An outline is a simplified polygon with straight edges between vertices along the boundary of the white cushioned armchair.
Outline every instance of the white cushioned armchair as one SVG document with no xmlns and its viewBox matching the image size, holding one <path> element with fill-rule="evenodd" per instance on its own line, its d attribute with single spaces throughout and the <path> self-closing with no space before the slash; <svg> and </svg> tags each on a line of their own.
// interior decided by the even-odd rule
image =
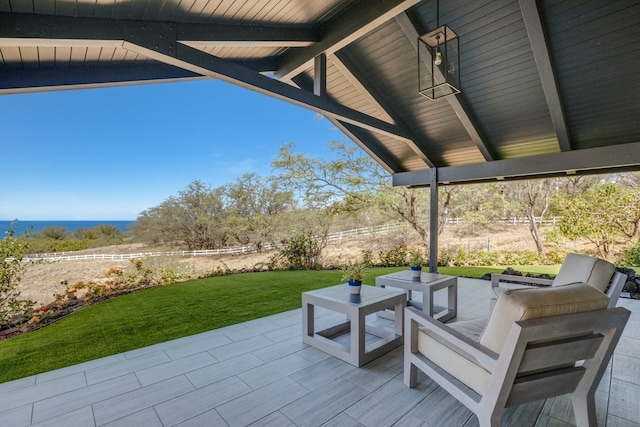
<svg viewBox="0 0 640 427">
<path fill-rule="evenodd" d="M 609 298 L 599 290 L 582 283 L 544 288 L 512 289 L 500 294 L 485 326 L 477 341 L 462 333 L 469 322 L 442 324 L 408 306 L 405 310 L 404 382 L 409 388 L 417 385 L 417 369 L 421 370 L 477 415 L 480 426 L 500 426 L 503 408 L 565 394 L 571 393 L 577 426 L 596 426 L 595 391 L 631 312 L 623 308 L 608 308 Z"/>
<path fill-rule="evenodd" d="M 524 283 L 534 284 L 540 286 L 560 286 L 575 283 L 585 283 L 607 294 L 610 299 L 609 308 L 615 307 L 620 294 L 625 283 L 627 276 L 615 270 L 615 265 L 605 260 L 590 256 L 570 252 L 566 257 L 556 277 L 552 280 L 520 276 L 494 273 L 491 275 L 492 289 L 496 297 L 507 288 L 519 288 L 528 286 Z M 516 281 L 520 284 L 506 283 L 500 283 L 506 281 Z"/>
</svg>

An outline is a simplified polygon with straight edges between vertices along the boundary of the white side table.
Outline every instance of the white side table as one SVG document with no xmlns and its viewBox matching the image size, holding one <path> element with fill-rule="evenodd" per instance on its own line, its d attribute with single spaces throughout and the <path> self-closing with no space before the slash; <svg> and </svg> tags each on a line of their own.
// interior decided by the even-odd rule
<svg viewBox="0 0 640 427">
<path fill-rule="evenodd" d="M 351 295 L 347 284 L 302 293 L 302 308 L 303 342 L 324 351 L 333 356 L 359 367 L 403 344 L 403 310 L 406 305 L 406 297 L 405 293 L 363 285 L 360 295 Z M 314 310 L 316 306 L 347 315 L 347 321 L 320 331 L 315 331 L 315 323 Z M 366 324 L 366 315 L 392 307 L 395 313 L 394 328 L 384 328 Z M 331 338 L 350 332 L 350 345 L 345 345 Z M 373 335 L 379 339 L 365 345 L 365 333 Z"/>
</svg>

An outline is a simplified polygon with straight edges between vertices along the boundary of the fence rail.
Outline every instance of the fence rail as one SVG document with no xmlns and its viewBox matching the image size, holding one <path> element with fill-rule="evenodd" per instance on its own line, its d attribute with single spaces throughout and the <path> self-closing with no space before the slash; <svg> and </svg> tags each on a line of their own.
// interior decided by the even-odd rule
<svg viewBox="0 0 640 427">
<path fill-rule="evenodd" d="M 256 246 L 243 246 L 227 248 L 202 250 L 175 251 L 157 252 L 146 252 L 123 254 L 77 254 L 70 252 L 31 254 L 24 257 L 22 261 L 37 261 L 41 260 L 52 261 L 104 260 L 127 260 L 151 257 L 168 256 L 181 256 L 188 257 L 245 254 L 258 252 Z M 400 224 L 386 224 L 384 225 L 359 228 L 340 232 L 330 233 L 326 238 L 327 241 L 338 241 L 368 235 L 380 233 L 388 233 L 404 226 Z M 274 244 L 268 243 L 263 245 L 262 250 L 270 250 L 278 247 Z"/>
<path fill-rule="evenodd" d="M 100 260 L 129 260 L 149 257 L 168 256 L 179 256 L 188 257 L 245 254 L 259 252 L 254 245 L 217 249 L 182 251 L 152 252 L 146 252 L 123 254 L 83 254 L 79 255 L 72 252 L 47 253 L 27 255 L 22 261 L 36 261 L 40 260 L 55 261 Z M 326 241 L 339 241 L 369 235 L 387 233 L 406 228 L 405 224 L 397 223 L 366 227 L 331 233 L 326 236 Z M 494 221 L 504 225 L 513 226 L 529 224 L 528 218 L 502 218 Z M 557 225 L 559 217 L 553 217 L 542 221 L 543 225 L 548 226 Z M 463 225 L 465 221 L 461 218 L 449 218 L 446 224 Z M 489 250 L 491 244 L 489 239 L 479 241 L 478 246 L 485 247 Z M 274 244 L 268 243 L 263 245 L 262 250 L 271 250 L 278 247 Z M 463 246 L 471 246 L 470 240 Z"/>
</svg>

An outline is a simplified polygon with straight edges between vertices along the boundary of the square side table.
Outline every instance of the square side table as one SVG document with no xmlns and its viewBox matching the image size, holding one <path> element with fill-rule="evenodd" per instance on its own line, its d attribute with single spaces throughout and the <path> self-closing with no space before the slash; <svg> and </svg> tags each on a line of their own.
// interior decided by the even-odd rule
<svg viewBox="0 0 640 427">
<path fill-rule="evenodd" d="M 333 356 L 359 367 L 403 344 L 403 310 L 406 305 L 406 293 L 362 285 L 361 295 L 351 295 L 347 284 L 307 292 L 302 293 L 302 308 L 303 342 L 309 345 L 324 351 Z M 315 331 L 315 305 L 347 316 L 347 321 L 320 331 Z M 392 307 L 395 313 L 394 328 L 378 327 L 366 323 L 366 315 Z M 350 345 L 346 345 L 336 341 L 332 338 L 350 332 Z M 367 333 L 373 335 L 377 338 L 374 342 L 366 344 L 365 337 Z"/>
<path fill-rule="evenodd" d="M 411 275 L 411 271 L 407 270 L 377 277 L 376 280 L 376 286 L 381 288 L 392 287 L 403 289 L 407 294 L 407 300 L 408 304 L 414 306 L 423 311 L 427 315 L 442 322 L 445 322 L 457 316 L 457 277 L 423 272 L 419 280 L 414 280 Z M 447 289 L 447 305 L 444 310 L 437 313 L 434 312 L 434 297 L 435 292 Z M 412 295 L 412 291 L 417 291 L 422 292 L 423 298 L 422 304 L 413 300 Z"/>
</svg>

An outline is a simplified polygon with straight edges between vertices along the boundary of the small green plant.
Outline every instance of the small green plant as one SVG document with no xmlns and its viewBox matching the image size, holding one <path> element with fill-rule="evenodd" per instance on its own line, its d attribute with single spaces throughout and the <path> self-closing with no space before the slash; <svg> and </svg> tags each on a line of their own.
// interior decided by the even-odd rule
<svg viewBox="0 0 640 427">
<path fill-rule="evenodd" d="M 342 274 L 343 272 L 342 280 L 353 281 L 363 281 L 365 276 L 367 272 L 367 268 L 365 264 L 361 262 L 354 263 L 350 263 L 342 266 L 341 268 Z"/>
<path fill-rule="evenodd" d="M 415 250 L 410 251 L 410 256 L 409 263 L 410 267 L 423 267 L 425 263 L 425 260 L 421 251 L 417 249 L 413 249 Z"/>
</svg>

